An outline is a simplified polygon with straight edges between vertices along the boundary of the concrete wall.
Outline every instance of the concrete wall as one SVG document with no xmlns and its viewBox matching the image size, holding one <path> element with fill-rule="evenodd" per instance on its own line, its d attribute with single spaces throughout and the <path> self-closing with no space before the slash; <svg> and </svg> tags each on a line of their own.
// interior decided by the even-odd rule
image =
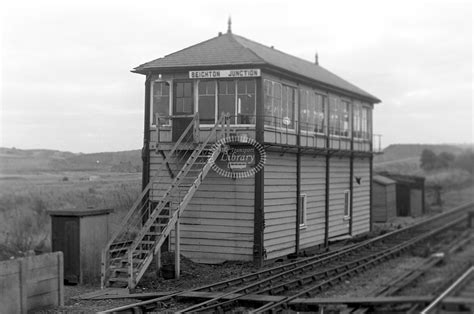
<svg viewBox="0 0 474 314">
<path fill-rule="evenodd" d="M 63 271 L 63 257 L 62 252 L 55 252 L 41 255 L 0 262 L 0 313 L 24 313 L 50 306 L 61 306 L 64 304 Z"/>
</svg>

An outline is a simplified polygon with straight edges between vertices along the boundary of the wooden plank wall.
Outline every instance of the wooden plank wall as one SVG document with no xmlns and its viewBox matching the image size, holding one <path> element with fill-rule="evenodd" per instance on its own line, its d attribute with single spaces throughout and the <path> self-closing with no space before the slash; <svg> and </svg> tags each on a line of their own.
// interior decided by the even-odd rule
<svg viewBox="0 0 474 314">
<path fill-rule="evenodd" d="M 397 213 L 396 204 L 396 184 L 391 184 L 391 185 L 387 187 L 386 195 L 387 209 L 387 219 L 389 219 L 393 217 L 396 217 Z"/>
<path fill-rule="evenodd" d="M 370 231 L 370 180 L 371 182 L 370 173 L 370 162 L 368 158 L 354 158 L 354 177 L 361 177 L 361 185 L 354 182 L 353 187 L 353 216 L 352 235 L 355 235 Z"/>
<path fill-rule="evenodd" d="M 253 233 L 254 225 L 253 221 L 254 201 L 254 178 L 237 179 L 235 180 L 221 176 L 211 170 L 191 200 L 180 219 L 181 233 L 181 254 L 197 262 L 208 263 L 217 263 L 229 260 L 236 260 L 251 261 L 253 257 Z M 174 233 L 172 233 L 172 243 L 174 243 Z"/>
<path fill-rule="evenodd" d="M 321 156 L 316 157 L 309 155 L 301 155 L 301 193 L 307 195 L 307 223 L 305 228 L 300 229 L 300 248 L 304 249 L 310 247 L 320 244 L 324 242 L 325 216 L 325 181 L 326 177 L 325 166 L 326 158 Z"/>
<path fill-rule="evenodd" d="M 227 260 L 240 260 L 251 261 L 253 256 L 253 237 L 254 185 L 254 178 L 237 179 L 235 180 L 223 177 L 211 170 L 195 194 L 181 218 L 181 251 L 183 255 L 199 262 L 217 263 Z"/>
<path fill-rule="evenodd" d="M 388 202 L 387 198 L 388 194 L 388 190 L 392 185 L 388 186 L 380 184 L 381 183 L 374 182 L 373 185 L 372 205 L 373 209 L 372 208 L 373 220 L 375 222 L 386 222 L 388 218 Z"/>
<path fill-rule="evenodd" d="M 1 313 L 25 313 L 29 311 L 51 306 L 60 306 L 64 305 L 63 268 L 63 256 L 61 251 L 52 253 L 0 262 L 0 297 Z"/>
<path fill-rule="evenodd" d="M 238 260 L 251 261 L 253 257 L 253 237 L 254 225 L 253 221 L 254 209 L 254 178 L 236 179 L 236 180 L 220 176 L 211 169 L 180 218 L 181 254 L 197 262 L 208 263 L 217 263 L 229 260 Z M 163 159 L 160 155 L 153 152 L 151 157 L 151 175 L 153 175 Z M 153 190 L 154 199 L 158 201 L 158 197 L 164 185 L 160 185 L 159 190 Z M 174 243 L 174 232 L 171 232 L 171 248 Z"/>
<path fill-rule="evenodd" d="M 339 157 L 335 156 L 330 158 L 329 199 L 329 238 L 335 237 L 349 233 L 349 221 L 344 219 L 344 191 L 350 189 L 350 161 L 348 157 Z"/>
<path fill-rule="evenodd" d="M 267 259 L 271 259 L 295 252 L 296 214 L 297 210 L 296 189 L 296 154 L 292 153 L 286 153 L 282 156 L 277 152 L 267 151 L 267 157 L 264 169 L 265 186 L 264 191 L 265 220 L 264 239 L 264 245 L 267 255 Z"/>
<path fill-rule="evenodd" d="M 153 184 L 150 198 L 154 201 L 158 201 L 162 195 L 166 192 L 166 188 L 171 184 L 172 180 L 168 172 L 166 171 L 161 171 L 159 179 L 160 184 Z M 161 154 L 159 154 L 154 151 L 150 152 L 150 180 L 152 180 L 164 159 Z M 169 153 L 167 150 L 165 157 Z"/>
<path fill-rule="evenodd" d="M 97 215 L 93 216 L 87 216 L 81 217 L 80 228 L 80 251 L 80 264 L 81 274 L 80 283 L 96 283 L 100 282 L 101 264 L 101 250 L 105 247 L 108 240 L 109 231 L 108 230 L 108 219 L 109 215 Z"/>
</svg>

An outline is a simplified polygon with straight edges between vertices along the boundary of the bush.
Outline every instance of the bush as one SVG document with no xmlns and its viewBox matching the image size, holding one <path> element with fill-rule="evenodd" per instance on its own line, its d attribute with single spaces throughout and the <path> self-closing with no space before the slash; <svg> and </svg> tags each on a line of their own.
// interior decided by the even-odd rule
<svg viewBox="0 0 474 314">
<path fill-rule="evenodd" d="M 454 167 L 470 172 L 472 174 L 474 174 L 474 153 L 471 151 L 466 151 L 456 157 L 453 163 Z"/>
</svg>

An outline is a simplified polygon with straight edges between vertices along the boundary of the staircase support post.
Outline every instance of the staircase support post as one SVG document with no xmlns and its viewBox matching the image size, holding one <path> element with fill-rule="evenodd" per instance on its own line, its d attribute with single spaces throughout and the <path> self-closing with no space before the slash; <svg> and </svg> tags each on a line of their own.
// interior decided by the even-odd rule
<svg viewBox="0 0 474 314">
<path fill-rule="evenodd" d="M 156 274 L 158 278 L 160 271 L 162 265 L 161 264 L 161 247 L 159 247 L 156 254 L 155 253 L 156 270 Z"/>
<path fill-rule="evenodd" d="M 175 278 L 178 279 L 179 279 L 180 275 L 180 223 L 179 218 L 178 218 L 175 225 Z"/>
</svg>

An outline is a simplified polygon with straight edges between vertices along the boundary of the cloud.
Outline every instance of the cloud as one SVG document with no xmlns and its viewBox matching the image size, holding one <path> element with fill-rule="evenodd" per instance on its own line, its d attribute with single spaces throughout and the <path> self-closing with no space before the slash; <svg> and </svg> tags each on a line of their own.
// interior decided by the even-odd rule
<svg viewBox="0 0 474 314">
<path fill-rule="evenodd" d="M 227 18 L 231 13 L 235 33 L 311 61 L 317 51 L 322 66 L 382 99 L 383 103 L 375 107 L 375 131 L 384 134 L 384 143 L 405 142 L 455 142 L 472 140 L 472 3 L 468 1 L 337 1 L 325 2 L 303 1 L 175 1 L 171 2 L 141 1 L 133 3 L 122 1 L 92 1 L 70 2 L 46 0 L 41 2 L 29 1 L 8 1 L 2 9 L 1 72 L 1 145 L 55 148 L 84 152 L 140 148 L 142 144 L 144 87 L 144 76 L 130 73 L 133 67 L 213 37 L 227 28 Z M 84 134 L 98 134 L 92 138 Z"/>
</svg>

